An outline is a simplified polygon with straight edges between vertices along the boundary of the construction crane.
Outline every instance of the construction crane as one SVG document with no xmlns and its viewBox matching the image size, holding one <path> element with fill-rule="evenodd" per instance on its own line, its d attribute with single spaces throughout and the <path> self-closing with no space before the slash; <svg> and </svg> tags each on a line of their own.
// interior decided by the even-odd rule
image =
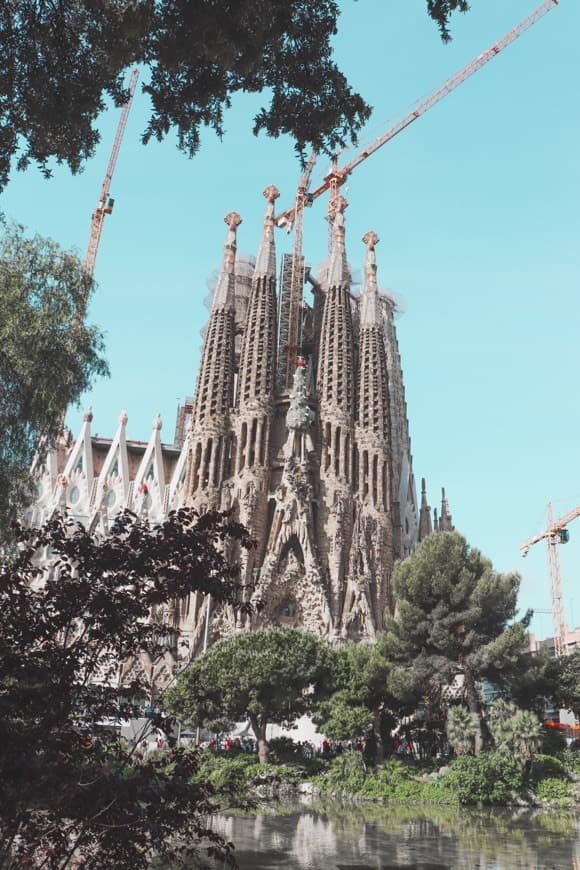
<svg viewBox="0 0 580 870">
<path fill-rule="evenodd" d="M 135 68 L 131 74 L 128 89 L 128 97 L 123 106 L 112 150 L 97 206 L 92 215 L 89 241 L 84 262 L 84 269 L 92 277 L 101 236 L 104 219 L 107 214 L 111 214 L 115 202 L 110 196 L 110 187 L 121 144 L 139 73 Z"/>
<path fill-rule="evenodd" d="M 507 47 L 545 15 L 558 5 L 559 0 L 545 0 L 538 7 L 492 46 L 447 80 L 429 96 L 418 103 L 414 109 L 383 134 L 376 138 L 359 152 L 356 156 L 341 167 L 334 161 L 330 171 L 319 185 L 308 196 L 309 202 L 313 202 L 327 190 L 331 190 L 331 199 L 353 171 L 368 158 L 438 103 Z M 295 205 L 276 216 L 276 225 L 288 227 L 295 218 Z"/>
<path fill-rule="evenodd" d="M 295 361 L 301 350 L 301 310 L 304 284 L 303 227 L 304 209 L 309 202 L 309 189 L 312 173 L 318 154 L 313 150 L 298 184 L 292 216 L 293 238 L 293 248 L 290 260 L 283 260 L 281 283 L 280 324 L 278 374 L 279 390 L 284 391 L 291 387 L 296 366 Z"/>
<path fill-rule="evenodd" d="M 556 656 L 566 655 L 568 650 L 567 637 L 567 628 L 562 587 L 562 581 L 559 552 L 559 546 L 569 542 L 569 534 L 567 526 L 580 515 L 580 505 L 554 521 L 552 504 L 548 502 L 547 511 L 547 526 L 543 531 L 520 546 L 521 555 L 525 557 L 532 546 L 541 541 L 546 539 L 550 580 L 551 598 L 554 638 L 554 652 Z"/>
</svg>

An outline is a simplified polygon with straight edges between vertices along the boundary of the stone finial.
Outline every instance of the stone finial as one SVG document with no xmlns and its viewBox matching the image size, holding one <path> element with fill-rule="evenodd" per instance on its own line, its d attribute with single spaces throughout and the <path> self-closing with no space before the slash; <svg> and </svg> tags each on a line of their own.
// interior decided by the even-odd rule
<svg viewBox="0 0 580 870">
<path fill-rule="evenodd" d="M 92 422 L 93 419 L 92 406 L 89 406 L 87 410 L 83 416 L 83 421 L 86 422 Z"/>
<path fill-rule="evenodd" d="M 161 417 L 159 413 L 157 413 L 154 418 L 152 424 L 152 429 L 155 430 L 159 430 L 159 432 L 162 428 L 162 421 Z"/>
<path fill-rule="evenodd" d="M 380 241 L 378 235 L 374 231 L 370 230 L 365 233 L 362 238 L 363 243 L 367 246 L 368 249 L 374 249 L 377 243 Z"/>
<path fill-rule="evenodd" d="M 231 230 L 235 230 L 242 222 L 242 219 L 238 213 L 234 211 L 230 211 L 224 218 L 224 221 L 228 226 Z"/>
<path fill-rule="evenodd" d="M 262 236 L 256 259 L 254 270 L 254 277 L 260 277 L 267 276 L 275 279 L 276 271 L 276 266 L 274 236 L 274 203 L 279 194 L 278 189 L 273 185 L 268 185 L 262 193 L 267 200 L 266 210 L 264 219 Z"/>
<path fill-rule="evenodd" d="M 275 185 L 268 185 L 263 192 L 264 197 L 270 202 L 274 202 L 280 195 L 279 191 Z"/>
<path fill-rule="evenodd" d="M 346 199 L 341 195 L 337 195 L 329 205 L 329 217 L 333 221 L 332 243 L 328 276 L 328 287 L 339 286 L 346 286 L 349 282 L 348 268 L 346 259 L 345 242 L 344 212 L 348 205 Z"/>
<path fill-rule="evenodd" d="M 122 410 L 122 411 L 119 417 L 119 422 L 122 426 L 126 426 L 126 425 L 128 421 L 128 415 L 126 411 L 127 410 Z"/>
<path fill-rule="evenodd" d="M 236 235 L 237 227 L 241 224 L 242 220 L 239 214 L 235 211 L 231 211 L 224 217 L 224 221 L 228 226 L 228 230 L 225 243 L 222 264 L 218 278 L 214 295 L 213 306 L 234 307 L 234 293 L 233 278 L 235 267 L 236 243 Z"/>
<path fill-rule="evenodd" d="M 361 297 L 361 326 L 375 326 L 380 325 L 382 316 L 378 295 L 377 281 L 376 277 L 377 269 L 375 251 L 375 247 L 379 240 L 378 235 L 372 230 L 365 233 L 362 240 L 366 247 L 366 251 L 364 269 L 365 278 L 363 291 Z"/>
</svg>

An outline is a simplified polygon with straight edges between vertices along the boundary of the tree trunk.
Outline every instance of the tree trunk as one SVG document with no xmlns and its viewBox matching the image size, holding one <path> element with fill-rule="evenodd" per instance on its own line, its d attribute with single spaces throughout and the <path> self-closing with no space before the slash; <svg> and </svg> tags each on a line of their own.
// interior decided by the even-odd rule
<svg viewBox="0 0 580 870">
<path fill-rule="evenodd" d="M 256 738 L 258 747 L 258 754 L 259 762 L 266 765 L 268 758 L 268 745 L 266 739 L 266 733 L 267 721 L 261 717 L 250 717 L 250 722 Z"/>
</svg>

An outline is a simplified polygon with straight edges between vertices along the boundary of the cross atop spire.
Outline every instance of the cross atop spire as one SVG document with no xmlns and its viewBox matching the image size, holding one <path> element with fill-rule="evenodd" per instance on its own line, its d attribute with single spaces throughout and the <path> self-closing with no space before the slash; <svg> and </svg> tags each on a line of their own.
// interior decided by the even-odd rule
<svg viewBox="0 0 580 870">
<path fill-rule="evenodd" d="M 367 326 L 380 325 L 381 321 L 381 316 L 376 275 L 377 271 L 375 247 L 379 240 L 377 234 L 373 231 L 369 231 L 361 238 L 366 246 L 365 267 L 365 279 L 363 291 L 361 298 L 361 327 Z"/>
<path fill-rule="evenodd" d="M 228 308 L 233 307 L 235 302 L 234 291 L 235 278 L 236 234 L 237 228 L 242 221 L 241 217 L 237 213 L 232 211 L 225 216 L 224 221 L 228 226 L 222 264 L 217 283 L 214 296 L 213 305 L 214 309 L 218 307 Z"/>
<path fill-rule="evenodd" d="M 329 214 L 329 219 L 333 218 L 333 232 L 330 262 L 328 277 L 328 287 L 339 286 L 345 286 L 349 284 L 349 279 L 345 248 L 345 239 L 344 212 L 348 205 L 347 201 L 342 195 L 338 195 L 333 201 L 332 206 L 332 210 Z"/>
<path fill-rule="evenodd" d="M 274 202 L 280 195 L 278 190 L 274 185 L 270 185 L 262 192 L 267 201 L 266 210 L 264 218 L 262 238 L 258 252 L 254 272 L 255 277 L 263 276 L 275 277 L 276 270 L 275 257 L 274 230 Z"/>
</svg>

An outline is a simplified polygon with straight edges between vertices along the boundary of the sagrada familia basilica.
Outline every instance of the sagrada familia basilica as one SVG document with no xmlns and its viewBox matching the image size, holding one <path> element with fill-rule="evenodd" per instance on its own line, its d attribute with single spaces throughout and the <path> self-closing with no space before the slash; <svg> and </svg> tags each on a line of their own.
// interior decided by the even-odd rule
<svg viewBox="0 0 580 870">
<path fill-rule="evenodd" d="M 258 548 L 243 557 L 242 581 L 254 584 L 254 595 L 266 602 L 262 613 L 245 618 L 217 609 L 208 620 L 210 602 L 197 594 L 181 604 L 173 617 L 186 640 L 187 657 L 200 652 L 207 620 L 211 639 L 257 625 L 300 626 L 338 643 L 341 639 L 372 640 L 383 624 L 385 610 L 395 608 L 390 580 L 395 560 L 407 557 L 426 534 L 453 529 L 444 490 L 440 515 L 432 521 L 423 480 L 420 505 L 417 500 L 404 389 L 391 296 L 378 290 L 376 255 L 378 235 L 368 231 L 363 238 L 364 282 L 361 293 L 353 293 L 345 246 L 345 199 L 335 200 L 330 259 L 316 279 L 311 278 L 313 305 L 303 303 L 301 352 L 293 358 L 293 381 L 288 386 L 281 374 L 284 293 L 277 294 L 273 207 L 279 192 L 272 185 L 265 190 L 266 204 L 263 232 L 255 262 L 236 259 L 238 213 L 226 215 L 227 236 L 205 337 L 195 395 L 179 409 L 174 442 L 162 443 L 160 417 L 155 417 L 149 442 L 127 439 L 127 414 L 123 412 L 112 440 L 91 435 L 92 414 L 87 412 L 78 438 L 66 437 L 48 455 L 38 480 L 38 498 L 27 514 L 28 521 L 37 525 L 57 510 L 67 509 L 73 518 L 105 534 L 116 514 L 126 507 L 156 523 L 177 507 L 230 510 L 254 535 Z M 288 258 L 282 262 L 282 286 Z"/>
</svg>

